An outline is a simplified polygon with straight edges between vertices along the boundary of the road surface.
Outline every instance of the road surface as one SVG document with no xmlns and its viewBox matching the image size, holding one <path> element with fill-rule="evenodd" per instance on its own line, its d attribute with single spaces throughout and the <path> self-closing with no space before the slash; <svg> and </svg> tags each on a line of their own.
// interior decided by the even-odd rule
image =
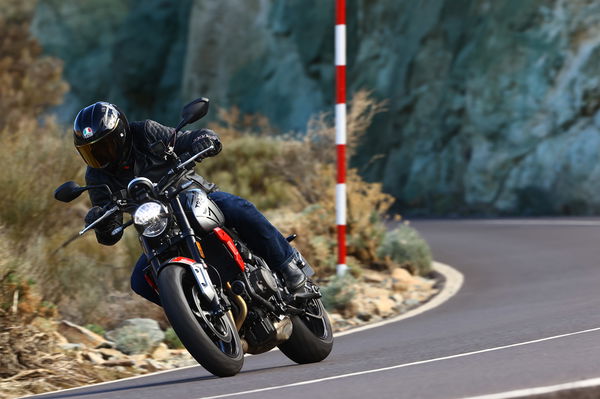
<svg viewBox="0 0 600 399">
<path fill-rule="evenodd" d="M 412 223 L 431 244 L 436 259 L 453 266 L 464 274 L 465 282 L 459 293 L 441 306 L 413 318 L 337 338 L 332 355 L 322 363 L 310 365 L 296 365 L 277 352 L 247 357 L 242 373 L 232 378 L 218 379 L 197 367 L 129 380 L 39 396 L 39 398 L 202 398 L 206 397 L 303 399 L 314 398 L 462 398 L 565 383 L 600 377 L 600 219 L 527 219 L 522 220 L 442 221 L 416 221 Z"/>
</svg>

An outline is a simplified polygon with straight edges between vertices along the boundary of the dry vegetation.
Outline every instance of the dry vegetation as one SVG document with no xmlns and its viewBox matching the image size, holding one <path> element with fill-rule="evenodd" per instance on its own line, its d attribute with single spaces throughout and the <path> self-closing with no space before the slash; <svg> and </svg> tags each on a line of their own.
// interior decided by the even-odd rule
<svg viewBox="0 0 600 399">
<path fill-rule="evenodd" d="M 323 277 L 334 273 L 336 261 L 335 196 L 336 169 L 335 164 L 335 133 L 331 115 L 326 113 L 318 115 L 308 122 L 306 135 L 274 135 L 274 130 L 263 117 L 243 115 L 234 109 L 220 112 L 220 122 L 211 126 L 220 136 L 224 144 L 225 151 L 216 158 L 207 160 L 197 170 L 219 184 L 222 189 L 247 197 L 269 216 L 271 220 L 284 234 L 295 233 L 299 236 L 295 243 Z M 354 274 L 359 274 L 361 267 L 388 269 L 398 265 L 396 253 L 381 247 L 387 232 L 383 219 L 388 212 L 394 200 L 391 196 L 382 192 L 382 184 L 363 181 L 356 169 L 350 169 L 347 174 L 348 209 L 347 224 L 349 264 Z M 352 155 L 374 116 L 385 109 L 385 104 L 375 101 L 368 91 L 358 91 L 350 102 L 347 118 L 348 156 Z M 429 273 L 428 262 L 416 259 L 409 265 L 405 256 L 400 263 L 418 273 Z M 243 165 L 233 171 L 231 165 Z"/>
<path fill-rule="evenodd" d="M 45 368 L 45 361 L 70 361 L 63 357 L 50 359 L 52 340 L 28 324 L 33 320 L 59 315 L 80 324 L 94 323 L 108 329 L 127 318 L 143 316 L 163 321 L 159 308 L 136 297 L 129 290 L 129 272 L 140 250 L 132 230 L 116 247 L 101 247 L 91 234 L 58 251 L 60 245 L 80 228 L 89 203 L 85 197 L 67 205 L 55 201 L 52 196 L 55 187 L 67 180 L 83 181 L 83 165 L 72 145 L 70 133 L 46 114 L 49 108 L 60 103 L 68 87 L 61 78 L 62 62 L 42 55 L 40 47 L 29 35 L 29 19 L 33 0 L 6 0 L 0 3 L 0 174 L 0 342 L 5 363 L 0 362 L 0 376 L 6 382 L 31 377 Z M 309 122 L 305 135 L 278 135 L 263 117 L 242 115 L 236 110 L 220 110 L 218 122 L 211 126 L 223 138 L 224 150 L 220 155 L 201 164 L 197 170 L 225 190 L 250 199 L 285 233 L 298 233 L 296 244 L 322 276 L 331 275 L 335 269 L 336 249 L 334 196 L 335 168 L 334 131 L 331 114 L 318 115 Z M 430 257 L 427 246 L 407 227 L 389 234 L 382 220 L 394 200 L 382 191 L 381 184 L 364 182 L 355 169 L 348 171 L 348 262 L 354 275 L 358 275 L 362 266 L 382 270 L 400 265 L 418 273 L 428 273 Z M 384 110 L 384 104 L 377 102 L 366 92 L 358 92 L 351 101 L 348 115 L 349 157 L 375 114 Z M 31 390 L 42 391 L 61 384 L 57 375 L 57 380 Z M 73 377 L 73 382 L 93 381 L 92 377 L 84 373 Z M 40 338 L 25 345 L 22 334 Z"/>
<path fill-rule="evenodd" d="M 17 292 L 17 303 L 22 303 L 24 286 L 48 303 L 56 303 L 62 314 L 79 323 L 98 323 L 108 328 L 127 316 L 158 312 L 128 293 L 129 271 L 140 251 L 132 231 L 117 247 L 106 248 L 98 245 L 91 234 L 57 251 L 61 244 L 80 228 L 89 203 L 85 197 L 67 206 L 52 199 L 53 189 L 66 180 L 83 181 L 83 165 L 72 145 L 68 128 L 59 126 L 45 113 L 49 107 L 60 103 L 68 87 L 61 79 L 61 61 L 42 55 L 38 44 L 29 36 L 28 21 L 33 1 L 10 0 L 2 3 L 0 22 L 0 103 L 4 111 L 0 116 L 0 195 L 3 205 L 0 209 L 0 239 L 5 245 L 0 251 L 0 282 L 12 282 L 0 290 L 0 309 L 11 309 Z M 219 122 L 212 126 L 221 136 L 225 149 L 220 155 L 201 164 L 199 171 L 224 189 L 250 199 L 285 233 L 298 233 L 297 245 L 323 276 L 331 274 L 335 266 L 334 184 L 335 178 L 334 131 L 331 114 L 321 114 L 309 121 L 305 135 L 278 135 L 263 117 L 242 115 L 235 110 L 219 110 Z M 397 263 L 394 252 L 380 248 L 387 233 L 382 218 L 394 200 L 382 191 L 380 183 L 366 183 L 353 168 L 348 173 L 348 261 L 356 275 L 360 266 L 384 269 Z M 349 156 L 374 117 L 385 105 L 377 102 L 366 92 L 358 92 L 351 101 L 348 114 Z M 427 272 L 425 268 L 410 265 L 411 259 L 401 259 L 402 265 L 419 272 Z"/>
</svg>

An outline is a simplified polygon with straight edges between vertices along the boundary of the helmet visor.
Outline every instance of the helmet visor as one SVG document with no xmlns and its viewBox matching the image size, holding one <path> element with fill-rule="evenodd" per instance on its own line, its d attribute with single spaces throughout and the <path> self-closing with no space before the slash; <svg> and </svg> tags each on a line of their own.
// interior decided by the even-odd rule
<svg viewBox="0 0 600 399">
<path fill-rule="evenodd" d="M 76 147 L 81 156 L 88 165 L 93 168 L 105 168 L 112 162 L 118 161 L 119 155 L 119 147 L 121 144 L 121 140 L 117 132 L 118 128 L 111 132 L 96 142 L 86 144 Z"/>
</svg>

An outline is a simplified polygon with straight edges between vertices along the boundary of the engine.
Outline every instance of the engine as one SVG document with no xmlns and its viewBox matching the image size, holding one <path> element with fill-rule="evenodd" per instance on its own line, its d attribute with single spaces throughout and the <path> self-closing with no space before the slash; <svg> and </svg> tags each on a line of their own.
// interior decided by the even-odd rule
<svg viewBox="0 0 600 399">
<path fill-rule="evenodd" d="M 292 331 L 291 320 L 287 317 L 282 318 L 273 314 L 275 302 L 281 301 L 278 283 L 272 271 L 262 264 L 260 258 L 254 258 L 253 264 L 246 263 L 249 268 L 245 284 L 240 280 L 234 281 L 232 285 L 233 294 L 240 295 L 255 306 L 250 306 L 242 330 L 242 340 L 245 346 L 244 352 L 254 354 L 266 352 L 289 338 Z M 273 302 L 274 296 L 279 298 Z"/>
<path fill-rule="evenodd" d="M 263 267 L 259 267 L 250 273 L 249 277 L 249 281 L 252 287 L 257 294 L 266 299 L 270 297 L 278 291 L 278 286 L 276 281 L 271 271 Z"/>
</svg>

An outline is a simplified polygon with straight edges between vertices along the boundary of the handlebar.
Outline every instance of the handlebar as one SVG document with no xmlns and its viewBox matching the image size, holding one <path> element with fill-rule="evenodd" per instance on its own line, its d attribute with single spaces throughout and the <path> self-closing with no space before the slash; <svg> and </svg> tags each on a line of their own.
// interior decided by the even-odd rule
<svg viewBox="0 0 600 399">
<path fill-rule="evenodd" d="M 185 161 L 179 164 L 174 168 L 170 170 L 166 177 L 167 177 L 167 181 L 160 191 L 163 191 L 171 184 L 177 180 L 179 180 L 179 178 L 172 180 L 168 177 L 172 177 L 177 174 L 177 172 L 183 171 L 187 165 L 193 162 L 197 159 L 215 148 L 212 144 L 210 146 L 199 152 Z M 120 207 L 118 203 L 109 209 L 100 217 L 80 231 L 78 235 L 80 236 L 84 234 L 95 227 L 96 225 L 109 216 L 120 210 Z M 111 234 L 114 235 L 118 234 L 127 227 L 133 223 L 130 221 L 112 231 Z M 192 184 L 191 183 L 182 185 L 176 192 L 177 193 L 184 190 Z"/>
<path fill-rule="evenodd" d="M 194 161 L 199 157 L 210 151 L 215 149 L 214 145 L 211 144 L 211 145 L 193 156 L 184 162 L 178 165 L 177 168 L 182 168 Z"/>
<path fill-rule="evenodd" d="M 115 205 L 103 214 L 103 215 L 87 226 L 82 230 L 79 232 L 79 236 L 83 235 L 84 234 L 88 231 L 95 227 L 98 223 L 114 213 L 119 210 L 119 206 Z"/>
</svg>

